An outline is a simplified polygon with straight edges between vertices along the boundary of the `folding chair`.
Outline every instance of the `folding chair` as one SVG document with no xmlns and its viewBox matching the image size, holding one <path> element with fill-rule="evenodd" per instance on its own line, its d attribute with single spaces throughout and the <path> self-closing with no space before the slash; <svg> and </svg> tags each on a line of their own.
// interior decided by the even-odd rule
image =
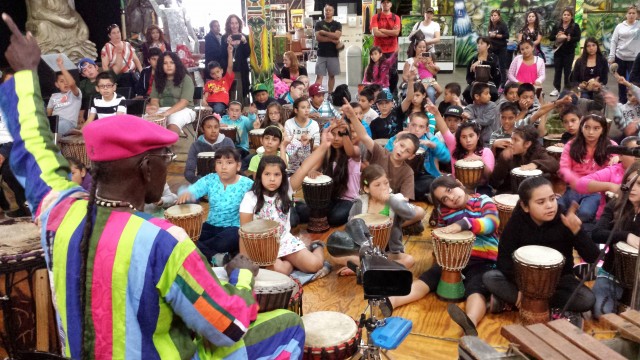
<svg viewBox="0 0 640 360">
<path fill-rule="evenodd" d="M 118 87 L 116 90 L 116 94 L 121 96 L 125 98 L 126 99 L 131 99 L 132 97 L 132 88 L 130 87 Z"/>
<path fill-rule="evenodd" d="M 54 136 L 54 143 L 57 143 L 58 127 L 59 116 L 57 115 L 51 115 L 53 116 L 48 116 L 48 117 L 50 128 Z"/>
<path fill-rule="evenodd" d="M 143 99 L 127 99 L 123 101 L 120 103 L 126 107 L 126 113 L 132 115 L 136 116 L 141 117 L 144 115 L 147 100 Z"/>
<path fill-rule="evenodd" d="M 205 108 L 201 103 L 203 96 L 203 87 L 195 87 L 194 90 L 193 103 L 194 101 L 194 111 L 196 112 L 196 116 L 195 121 L 191 123 L 184 127 L 189 134 L 195 139 L 197 139 L 197 130 L 199 126 L 200 120 L 201 111 Z M 192 130 L 189 126 L 195 124 L 193 123 L 197 123 L 196 127 Z"/>
</svg>

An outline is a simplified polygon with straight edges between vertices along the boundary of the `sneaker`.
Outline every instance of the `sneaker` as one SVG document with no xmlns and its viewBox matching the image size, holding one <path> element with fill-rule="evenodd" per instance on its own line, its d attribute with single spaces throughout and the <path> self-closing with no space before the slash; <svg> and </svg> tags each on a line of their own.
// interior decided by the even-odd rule
<svg viewBox="0 0 640 360">
<path fill-rule="evenodd" d="M 584 322 L 583 320 L 582 313 L 573 311 L 566 311 L 562 314 L 560 313 L 561 309 L 557 308 L 553 308 L 551 311 L 551 316 L 553 320 L 560 319 L 565 319 L 578 328 L 583 329 Z"/>
<path fill-rule="evenodd" d="M 559 95 L 559 91 L 556 89 L 554 89 L 549 95 L 553 97 L 555 97 Z"/>
<path fill-rule="evenodd" d="M 311 281 L 316 280 L 322 278 L 326 276 L 330 273 L 332 269 L 332 265 L 327 261 L 324 261 L 323 266 L 322 268 L 315 273 L 311 280 Z"/>
<path fill-rule="evenodd" d="M 489 305 L 489 312 L 495 314 L 501 313 L 507 311 L 512 311 L 514 307 L 512 305 L 505 302 L 499 298 L 492 294 L 490 298 Z"/>
<path fill-rule="evenodd" d="M 478 333 L 476 327 L 469 317 L 468 317 L 464 311 L 454 304 L 448 304 L 447 311 L 452 320 L 462 328 L 465 336 L 478 336 Z"/>
</svg>

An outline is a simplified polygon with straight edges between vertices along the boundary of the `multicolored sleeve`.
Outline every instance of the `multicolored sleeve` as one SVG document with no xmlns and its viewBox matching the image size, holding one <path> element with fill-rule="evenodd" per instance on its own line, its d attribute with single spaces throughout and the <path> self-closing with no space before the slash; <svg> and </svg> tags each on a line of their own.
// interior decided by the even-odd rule
<svg viewBox="0 0 640 360">
<path fill-rule="evenodd" d="M 29 205 L 37 217 L 42 210 L 40 208 L 43 198 L 52 191 L 60 192 L 78 186 L 70 181 L 68 175 L 70 171 L 68 163 L 56 147 L 47 116 L 44 111 L 43 100 L 40 93 L 40 86 L 37 73 L 29 70 L 16 72 L 15 76 L 0 86 L 0 108 L 14 141 L 10 164 L 15 176 L 24 188 Z"/>
<path fill-rule="evenodd" d="M 467 223 L 469 224 L 469 228 L 463 230 L 469 230 L 477 235 L 491 235 L 496 231 L 499 225 L 499 221 L 497 207 L 491 198 L 482 194 L 475 205 L 474 203 L 474 208 L 473 212 L 479 215 L 476 217 L 469 217 L 465 218 Z"/>
<path fill-rule="evenodd" d="M 236 269 L 231 273 L 227 284 L 221 284 L 204 258 L 191 241 L 182 241 L 177 244 L 167 262 L 166 266 L 157 286 L 160 293 L 187 325 L 192 329 L 212 343 L 218 346 L 230 346 L 242 338 L 247 331 L 252 321 L 256 320 L 258 308 L 252 292 L 253 280 L 253 274 L 248 269 Z"/>
</svg>

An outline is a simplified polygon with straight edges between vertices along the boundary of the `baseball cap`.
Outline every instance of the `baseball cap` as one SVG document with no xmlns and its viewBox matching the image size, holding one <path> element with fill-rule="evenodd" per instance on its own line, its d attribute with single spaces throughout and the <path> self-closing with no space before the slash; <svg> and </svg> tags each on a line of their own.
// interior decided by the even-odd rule
<svg viewBox="0 0 640 360">
<path fill-rule="evenodd" d="M 268 92 L 268 89 L 266 85 L 262 83 L 257 83 L 254 87 L 252 91 L 252 93 L 261 92 L 259 91 L 264 91 Z"/>
<path fill-rule="evenodd" d="M 424 11 L 427 13 L 434 13 L 434 9 L 433 7 L 429 7 Z"/>
<path fill-rule="evenodd" d="M 308 91 L 310 96 L 312 97 L 316 95 L 321 94 L 327 93 L 327 90 L 319 84 L 314 84 L 310 86 Z"/>
<path fill-rule="evenodd" d="M 393 101 L 393 97 L 392 93 L 387 90 L 383 90 L 377 94 L 376 103 L 380 101 Z"/>
<path fill-rule="evenodd" d="M 450 105 L 446 110 L 444 114 L 444 117 L 451 116 L 462 118 L 462 115 L 463 111 L 462 107 L 455 105 Z"/>
<path fill-rule="evenodd" d="M 79 61 L 77 66 L 80 73 L 82 73 L 82 72 L 86 66 L 90 64 L 92 65 L 96 65 L 95 61 L 89 58 L 85 58 L 87 57 L 83 58 Z"/>
</svg>

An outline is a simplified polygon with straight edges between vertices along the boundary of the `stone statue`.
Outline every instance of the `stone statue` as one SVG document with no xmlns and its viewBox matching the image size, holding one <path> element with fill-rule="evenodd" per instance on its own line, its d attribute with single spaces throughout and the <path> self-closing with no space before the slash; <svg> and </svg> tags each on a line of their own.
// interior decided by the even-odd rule
<svg viewBox="0 0 640 360">
<path fill-rule="evenodd" d="M 148 26 L 156 23 L 157 14 L 156 14 L 152 5 L 149 0 L 129 0 L 126 7 L 126 22 L 128 33 L 137 33 L 144 34 Z"/>
<path fill-rule="evenodd" d="M 26 23 L 26 29 L 32 33 L 36 39 L 41 49 L 43 54 L 58 53 L 62 53 L 66 54 L 68 58 L 75 62 L 85 57 L 97 59 L 96 45 L 89 40 L 89 34 L 88 27 L 78 13 L 72 8 L 67 0 L 26 0 L 28 19 Z"/>
<path fill-rule="evenodd" d="M 199 48 L 196 35 L 191 24 L 185 8 L 181 6 L 182 1 L 170 0 L 162 1 L 148 0 L 160 16 L 162 21 L 165 38 L 170 44 L 173 52 L 178 44 L 183 44 L 187 45 L 193 54 L 199 53 Z"/>
</svg>

